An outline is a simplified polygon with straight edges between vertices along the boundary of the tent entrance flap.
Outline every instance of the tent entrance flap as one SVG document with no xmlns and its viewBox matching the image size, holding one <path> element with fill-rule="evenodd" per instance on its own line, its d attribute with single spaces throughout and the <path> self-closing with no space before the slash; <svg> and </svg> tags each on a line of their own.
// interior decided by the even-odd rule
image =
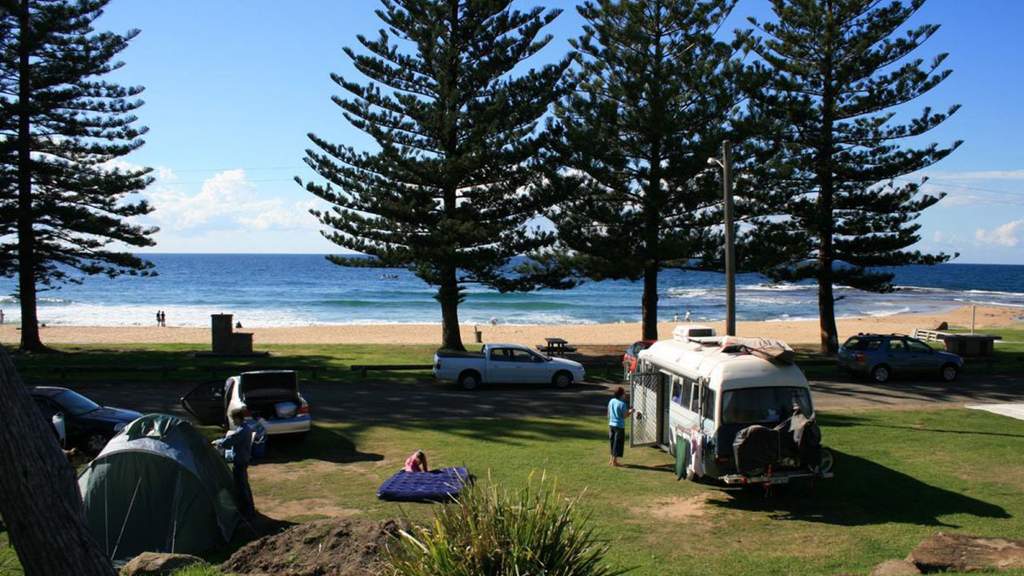
<svg viewBox="0 0 1024 576">
<path fill-rule="evenodd" d="M 638 372 L 631 378 L 630 387 L 631 403 L 634 410 L 631 419 L 630 447 L 635 447 L 656 445 L 660 436 L 660 429 L 661 417 L 659 409 L 659 393 L 661 378 L 660 372 Z"/>
</svg>

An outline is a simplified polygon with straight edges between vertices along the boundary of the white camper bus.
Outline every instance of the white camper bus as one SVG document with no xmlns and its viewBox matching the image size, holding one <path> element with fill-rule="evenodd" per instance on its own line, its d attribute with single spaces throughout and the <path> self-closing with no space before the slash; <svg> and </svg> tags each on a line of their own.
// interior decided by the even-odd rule
<svg viewBox="0 0 1024 576">
<path fill-rule="evenodd" d="M 814 408 L 808 383 L 802 372 L 793 362 L 793 351 L 784 343 L 772 340 L 730 337 L 694 337 L 680 331 L 671 340 L 659 341 L 639 354 L 639 365 L 631 380 L 631 400 L 634 411 L 630 446 L 658 446 L 676 455 L 676 474 L 692 479 L 705 477 L 729 484 L 783 484 L 795 478 L 831 477 L 832 455 L 820 446 L 820 433 L 814 420 Z"/>
</svg>

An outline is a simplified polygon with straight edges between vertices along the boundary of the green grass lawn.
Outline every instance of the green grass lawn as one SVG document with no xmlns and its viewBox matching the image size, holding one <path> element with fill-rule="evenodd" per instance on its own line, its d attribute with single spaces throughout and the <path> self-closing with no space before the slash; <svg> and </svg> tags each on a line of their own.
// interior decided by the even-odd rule
<svg viewBox="0 0 1024 576">
<path fill-rule="evenodd" d="M 634 574 L 809 574 L 864 573 L 881 560 L 904 557 L 920 539 L 940 530 L 991 536 L 1023 537 L 1024 527 L 1024 422 L 976 411 L 947 409 L 915 412 L 886 411 L 820 415 L 826 443 L 837 455 L 835 480 L 773 494 L 728 492 L 716 487 L 675 481 L 670 456 L 651 448 L 627 450 L 627 469 L 607 468 L 605 421 L 600 417 L 510 419 L 425 420 L 318 425 L 305 443 L 276 446 L 269 459 L 251 470 L 258 505 L 271 516 L 300 521 L 334 514 L 381 518 L 398 516 L 420 521 L 429 518 L 433 506 L 383 503 L 375 499 L 375 489 L 416 448 L 427 450 L 433 466 L 466 465 L 476 474 L 514 488 L 542 474 L 556 481 L 566 495 L 583 494 L 583 506 L 612 549 L 611 562 L 635 569 Z M 432 346 L 331 345 L 269 346 L 272 357 L 247 361 L 189 357 L 196 346 L 62 347 L 66 354 L 15 358 L 27 379 L 54 381 L 53 366 L 182 366 L 174 380 L 207 380 L 210 366 L 234 370 L 241 366 L 318 368 L 321 379 L 349 381 L 360 377 L 348 369 L 353 364 L 429 362 Z M 1024 356 L 1024 330 L 999 331 L 1009 343 L 997 345 L 997 369 L 1014 372 Z M 0 574 L 19 574 L 15 557 L 0 531 Z M 426 373 L 374 373 L 374 380 L 422 378 Z M 160 380 L 160 374 L 144 373 L 122 377 L 126 381 Z M 77 375 L 74 380 L 109 379 L 111 374 L 102 371 Z M 216 562 L 226 553 L 220 550 L 209 557 Z"/>
<path fill-rule="evenodd" d="M 317 379 L 344 382 L 359 379 L 361 374 L 350 369 L 352 365 L 397 364 L 431 364 L 436 345 L 382 345 L 378 344 L 312 345 L 268 345 L 259 348 L 270 352 L 270 356 L 242 358 L 195 356 L 194 352 L 204 347 L 193 344 L 155 344 L 133 345 L 60 345 L 53 347 L 60 353 L 37 355 L 14 355 L 14 361 L 24 380 L 31 382 L 59 383 L 61 378 L 59 369 L 69 367 L 68 376 L 76 382 L 103 380 L 110 381 L 154 382 L 163 380 L 200 381 L 237 374 L 240 368 L 249 369 L 289 368 L 298 370 L 302 379 L 310 379 L 315 369 Z M 372 372 L 375 380 L 401 379 L 406 380 L 429 376 L 429 370 L 406 372 Z M 166 367 L 174 369 L 165 374 L 160 371 Z"/>
<path fill-rule="evenodd" d="M 193 344 L 156 344 L 118 345 L 61 345 L 54 347 L 62 353 L 53 355 L 15 355 L 14 360 L 22 376 L 29 382 L 61 383 L 61 367 L 86 368 L 66 372 L 75 382 L 106 381 L 156 382 L 163 380 L 200 381 L 224 377 L 237 373 L 239 368 L 291 368 L 299 370 L 301 378 L 337 382 L 357 381 L 362 375 L 349 369 L 353 365 L 395 364 L 430 364 L 436 347 L 431 345 L 344 344 L 320 345 L 267 345 L 260 348 L 271 353 L 268 357 L 236 358 L 195 357 L 194 352 L 204 347 Z M 968 360 L 967 371 L 972 374 L 993 375 L 1024 375 L 1024 328 L 987 330 L 986 332 L 1001 335 L 1005 342 L 997 343 L 993 359 Z M 809 347 L 799 347 L 797 362 L 809 378 L 833 378 L 840 374 L 833 358 L 825 357 Z M 377 371 L 370 373 L 375 380 L 409 381 L 429 377 L 429 370 L 416 371 Z M 588 368 L 588 378 L 613 381 L 621 378 L 621 367 Z M 104 370 L 112 367 L 128 367 L 130 371 Z M 165 367 L 175 368 L 165 374 L 159 370 Z"/>
<path fill-rule="evenodd" d="M 676 481 L 669 456 L 652 448 L 627 451 L 628 469 L 611 469 L 606 466 L 605 425 L 601 418 L 406 422 L 400 425 L 320 425 L 306 444 L 279 448 L 275 461 L 252 468 L 254 492 L 263 511 L 299 522 L 335 513 L 380 518 L 398 516 L 421 522 L 430 516 L 432 505 L 384 503 L 375 499 L 375 489 L 415 447 L 425 449 L 435 465 L 468 465 L 475 474 L 514 488 L 543 474 L 555 480 L 566 495 L 583 494 L 583 503 L 601 534 L 611 542 L 613 563 L 635 569 L 634 574 L 805 574 L 864 573 L 881 560 L 904 557 L 923 538 L 938 531 L 961 532 L 988 536 L 1021 537 L 1024 526 L 1024 422 L 975 411 L 943 410 L 922 412 L 887 412 L 821 416 L 826 443 L 837 453 L 836 479 L 772 494 L 728 492 L 716 487 Z"/>
<path fill-rule="evenodd" d="M 513 488 L 545 474 L 567 495 L 583 494 L 583 507 L 612 547 L 611 562 L 635 569 L 634 574 L 807 574 L 864 573 L 881 560 L 904 557 L 922 538 L 939 531 L 1019 538 L 1024 530 L 1024 422 L 976 411 L 952 409 L 920 412 L 866 412 L 849 415 L 822 415 L 825 442 L 837 455 L 835 479 L 772 494 L 728 492 L 717 487 L 676 481 L 668 454 L 649 448 L 627 450 L 628 469 L 606 467 L 605 426 L 601 418 L 562 419 L 418 421 L 384 425 L 345 424 L 318 426 L 306 443 L 278 446 L 271 460 L 250 470 L 258 503 L 264 512 L 298 521 L 339 514 L 381 518 L 400 516 L 419 522 L 430 517 L 432 505 L 383 503 L 375 498 L 375 489 L 415 447 L 426 450 L 434 466 L 466 464 L 479 476 Z M 0 567 L 13 556 L 0 537 Z"/>
</svg>

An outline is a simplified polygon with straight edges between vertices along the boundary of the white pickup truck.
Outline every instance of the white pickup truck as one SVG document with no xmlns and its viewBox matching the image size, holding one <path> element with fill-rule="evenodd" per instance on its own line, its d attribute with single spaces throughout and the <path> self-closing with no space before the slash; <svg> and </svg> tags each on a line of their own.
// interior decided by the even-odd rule
<svg viewBox="0 0 1024 576">
<path fill-rule="evenodd" d="M 434 358 L 433 375 L 439 380 L 457 382 L 463 389 L 471 390 L 485 383 L 550 383 L 559 388 L 569 387 L 573 382 L 583 382 L 586 373 L 581 363 L 561 358 L 551 358 L 522 345 L 510 344 L 486 344 L 480 352 L 454 352 L 438 351 Z"/>
</svg>

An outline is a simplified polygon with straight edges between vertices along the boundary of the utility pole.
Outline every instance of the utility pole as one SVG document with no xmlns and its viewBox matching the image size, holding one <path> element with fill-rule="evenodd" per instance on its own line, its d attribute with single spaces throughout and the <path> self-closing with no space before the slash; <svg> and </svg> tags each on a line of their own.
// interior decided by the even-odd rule
<svg viewBox="0 0 1024 576">
<path fill-rule="evenodd" d="M 726 140 L 722 145 L 722 160 L 724 199 L 725 243 L 726 291 L 726 335 L 732 336 L 736 335 L 736 323 L 735 276 L 736 272 L 734 211 L 731 172 L 732 154 L 730 141 Z"/>
<path fill-rule="evenodd" d="M 722 158 L 708 158 L 708 164 L 720 166 L 723 175 L 724 209 L 726 292 L 726 335 L 732 336 L 736 335 L 735 277 L 736 270 L 735 255 L 735 231 L 731 168 L 732 158 L 731 143 L 727 140 L 722 142 Z"/>
</svg>

